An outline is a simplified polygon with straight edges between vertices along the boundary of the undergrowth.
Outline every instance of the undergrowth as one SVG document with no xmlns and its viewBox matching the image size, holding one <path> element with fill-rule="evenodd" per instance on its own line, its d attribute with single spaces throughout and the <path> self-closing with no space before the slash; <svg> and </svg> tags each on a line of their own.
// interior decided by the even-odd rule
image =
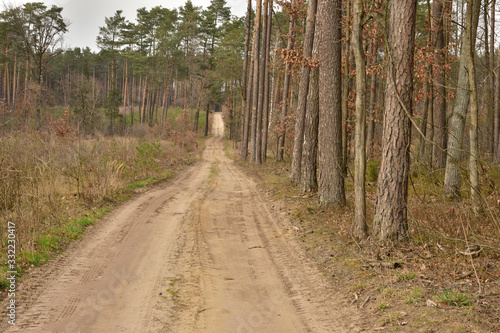
<svg viewBox="0 0 500 333">
<path fill-rule="evenodd" d="M 354 207 L 353 181 L 350 173 L 346 180 L 347 203 L 344 207 L 328 208 L 319 206 L 317 193 L 300 194 L 299 189 L 291 184 L 289 178 L 290 164 L 270 161 L 260 166 L 239 162 L 254 177 L 274 201 L 283 203 L 280 209 L 286 211 L 291 218 L 291 222 L 309 256 L 315 260 L 331 282 L 334 289 L 346 295 L 351 305 L 369 313 L 366 325 L 372 329 L 382 325 L 384 329 L 417 332 L 437 331 L 442 332 L 468 331 L 487 332 L 500 330 L 500 239 L 500 196 L 498 192 L 500 181 L 500 166 L 483 164 L 483 209 L 477 212 L 469 205 L 466 180 L 463 187 L 462 200 L 453 202 L 445 198 L 442 192 L 444 170 L 431 170 L 415 163 L 410 174 L 408 210 L 410 235 L 405 241 L 397 243 L 388 242 L 378 243 L 370 239 L 362 242 L 355 241 L 351 233 Z M 379 161 L 370 161 L 367 170 L 367 215 L 369 226 L 375 202 Z M 467 246 L 479 246 L 481 251 L 473 256 L 466 254 Z M 388 315 L 386 309 L 398 310 Z M 239 156 L 234 150 L 228 153 L 233 156 Z"/>
<path fill-rule="evenodd" d="M 0 290 L 7 287 L 6 275 L 7 235 L 7 221 L 16 223 L 16 266 L 21 273 L 32 266 L 39 266 L 62 251 L 70 241 L 81 238 L 88 227 L 94 224 L 108 212 L 114 205 L 127 199 L 139 188 L 166 181 L 174 175 L 177 169 L 185 165 L 194 163 L 198 158 L 198 146 L 204 142 L 186 131 L 185 137 L 179 132 L 174 133 L 175 141 L 170 135 L 166 136 L 154 132 L 154 128 L 142 137 L 109 137 L 95 136 L 87 138 L 76 135 L 62 137 L 54 133 L 25 133 L 17 132 L 0 138 Z"/>
</svg>

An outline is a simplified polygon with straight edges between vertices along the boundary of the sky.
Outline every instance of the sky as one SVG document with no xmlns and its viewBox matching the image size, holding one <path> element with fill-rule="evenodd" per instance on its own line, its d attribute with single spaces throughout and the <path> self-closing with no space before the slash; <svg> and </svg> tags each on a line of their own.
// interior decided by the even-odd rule
<svg viewBox="0 0 500 333">
<path fill-rule="evenodd" d="M 105 17 L 112 17 L 117 10 L 123 10 L 123 14 L 129 21 L 133 21 L 136 16 L 136 9 L 143 7 L 149 9 L 156 6 L 160 6 L 171 9 L 183 6 L 186 0 L 89 0 L 33 0 L 29 1 L 15 0 L 3 0 L 3 5 L 2 9 L 9 5 L 18 6 L 28 2 L 42 2 L 48 6 L 56 5 L 63 8 L 62 16 L 71 22 L 68 31 L 65 35 L 64 48 L 89 47 L 94 51 L 98 51 L 95 41 L 99 31 L 99 27 L 104 25 L 104 21 Z M 226 0 L 227 4 L 231 9 L 232 15 L 240 17 L 245 15 L 247 3 L 247 0 Z M 192 0 L 192 3 L 196 6 L 208 7 L 210 0 Z"/>
</svg>

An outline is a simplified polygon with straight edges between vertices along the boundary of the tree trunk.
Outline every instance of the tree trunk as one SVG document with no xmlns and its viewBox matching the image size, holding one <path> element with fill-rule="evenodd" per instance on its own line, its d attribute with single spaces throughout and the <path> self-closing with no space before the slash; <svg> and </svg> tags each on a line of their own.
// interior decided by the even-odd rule
<svg viewBox="0 0 500 333">
<path fill-rule="evenodd" d="M 434 136 L 435 144 L 433 149 L 434 163 L 435 168 L 441 168 L 445 166 L 446 156 L 446 145 L 447 141 L 446 122 L 446 100 L 445 77 L 445 71 L 444 66 L 445 62 L 444 49 L 444 11 L 443 0 L 434 0 L 432 6 L 431 26 L 433 33 L 433 44 L 435 52 L 435 62 L 438 67 L 434 71 L 435 91 L 433 104 L 434 118 Z"/>
<path fill-rule="evenodd" d="M 500 159 L 500 79 L 498 79 L 498 75 L 500 75 L 500 69 L 496 69 L 495 75 L 497 78 L 497 82 L 495 88 L 494 108 L 495 118 L 495 123 L 494 134 L 496 154 L 495 154 L 497 163 Z M 500 45 L 497 51 L 499 59 L 500 57 Z M 500 63 L 500 58 L 498 62 Z"/>
<path fill-rule="evenodd" d="M 242 97 L 241 118 L 241 124 L 240 135 L 243 140 L 245 121 L 245 113 L 248 97 L 247 89 L 248 71 L 248 56 L 250 41 L 251 18 L 252 14 L 252 0 L 248 0 L 246 20 L 245 48 L 244 49 L 244 58 L 242 74 L 242 84 L 241 93 Z"/>
<path fill-rule="evenodd" d="M 126 120 L 127 113 L 126 110 L 127 103 L 128 83 L 128 59 L 126 59 L 125 69 L 124 86 L 123 108 L 123 113 L 124 111 L 123 118 L 123 129 L 125 133 L 127 121 Z"/>
<path fill-rule="evenodd" d="M 270 102 L 271 104 L 270 95 L 270 73 L 269 69 L 270 57 L 271 32 L 272 24 L 273 1 L 269 0 L 268 11 L 268 21 L 266 33 L 266 46 L 265 50 L 266 56 L 265 78 L 264 85 L 264 101 L 262 133 L 261 162 L 265 162 L 267 158 L 267 150 L 268 136 L 269 120 Z"/>
<path fill-rule="evenodd" d="M 143 79 L 142 74 L 139 79 L 139 87 L 138 91 L 139 103 L 139 123 L 141 124 L 143 123 L 142 110 L 143 101 L 144 97 L 143 92 Z"/>
<path fill-rule="evenodd" d="M 247 96 L 246 105 L 245 116 L 243 132 L 243 138 L 240 151 L 241 157 L 245 161 L 248 157 L 248 150 L 250 135 L 250 129 L 252 117 L 252 101 L 253 97 L 252 95 L 253 91 L 254 69 L 254 63 L 258 56 L 257 51 L 257 47 L 255 41 L 256 36 L 255 34 L 255 30 L 254 28 L 253 38 L 254 42 L 252 44 L 252 54 L 249 66 L 250 70 L 248 80 L 246 98 Z"/>
<path fill-rule="evenodd" d="M 194 126 L 193 131 L 198 134 L 199 118 L 203 94 L 205 87 L 206 76 L 204 76 L 200 81 L 200 86 L 198 99 L 196 109 L 194 122 Z"/>
<path fill-rule="evenodd" d="M 281 127 L 279 136 L 277 156 L 277 161 L 283 161 L 284 159 L 285 140 L 286 134 L 286 119 L 290 103 L 289 99 L 290 95 L 290 86 L 292 65 L 289 59 L 285 59 L 286 64 L 285 67 L 283 94 L 281 116 Z M 295 22 L 294 13 L 289 13 L 290 17 L 287 51 L 289 52 L 293 50 L 294 46 Z M 292 8 L 296 7 L 295 6 L 295 2 L 296 1 L 292 0 Z"/>
<path fill-rule="evenodd" d="M 494 69 L 493 65 L 495 57 L 490 54 L 491 51 L 495 52 L 490 47 L 490 39 L 494 32 L 493 28 L 490 35 L 489 30 L 489 23 L 493 23 L 494 27 L 494 22 L 488 20 L 489 8 L 488 3 L 484 3 L 483 9 L 484 19 L 484 46 L 485 50 L 484 54 L 485 60 L 485 65 L 488 72 L 484 91 L 486 102 L 487 111 L 486 118 L 487 129 L 484 138 L 486 141 L 486 150 L 491 158 L 494 154 L 494 140 L 493 136 L 494 130 L 494 107 L 493 103 L 494 93 L 493 95 L 494 87 Z"/>
<path fill-rule="evenodd" d="M 17 53 L 15 53 L 14 60 L 14 65 L 13 84 L 13 93 L 12 100 L 13 98 L 12 112 L 14 112 L 16 111 L 17 103 L 17 88 L 19 80 L 19 74 L 17 60 Z M 16 71 L 17 73 L 17 78 L 16 75 Z"/>
<path fill-rule="evenodd" d="M 260 46 L 261 24 L 262 0 L 257 0 L 256 7 L 256 14 L 254 22 L 254 35 L 253 42 L 255 46 L 255 53 L 256 57 L 254 58 L 253 87 L 252 110 L 251 138 L 250 155 L 250 161 L 254 162 L 258 159 L 256 158 L 257 148 L 257 136 L 259 103 L 260 91 L 260 77 L 264 74 L 260 72 Z"/>
<path fill-rule="evenodd" d="M 321 205 L 343 205 L 345 201 L 343 153 L 342 152 L 342 108 L 341 37 L 341 0 L 324 0 L 319 3 L 318 14 L 318 28 L 320 32 L 319 59 L 320 66 L 319 75 L 319 120 L 318 149 L 319 157 L 318 161 L 319 177 L 319 200 Z"/>
<path fill-rule="evenodd" d="M 359 239 L 363 239 L 367 237 L 366 210 L 365 184 L 366 162 L 366 143 L 365 139 L 366 127 L 366 62 L 362 39 L 363 23 L 364 14 L 363 9 L 363 0 L 353 0 L 353 11 L 354 15 L 352 33 L 352 42 L 356 66 L 356 122 L 355 145 L 355 177 L 354 181 L 355 201 L 355 211 L 353 225 L 353 233 L 355 238 Z"/>
<path fill-rule="evenodd" d="M 444 195 L 448 198 L 458 199 L 461 195 L 461 185 L 460 164 L 462 159 L 463 141 L 464 132 L 467 115 L 467 111 L 469 107 L 470 93 L 469 71 L 467 62 L 466 45 L 467 43 L 466 34 L 462 34 L 462 53 L 460 59 L 457 95 L 455 99 L 455 103 L 450 120 L 448 140 L 448 152 L 445 171 L 444 186 Z M 479 17 L 479 13 L 480 7 L 474 6 L 473 12 L 474 14 L 471 29 L 472 36 L 476 36 Z M 475 37 L 472 41 L 475 42 Z M 472 47 L 474 49 L 475 43 Z"/>
<path fill-rule="evenodd" d="M 308 6 L 307 21 L 306 26 L 303 55 L 304 58 L 300 77 L 295 128 L 294 146 L 292 164 L 291 180 L 294 185 L 296 185 L 300 182 L 301 170 L 301 166 L 304 137 L 304 127 L 306 112 L 307 98 L 309 87 L 309 77 L 311 70 L 311 58 L 314 39 L 317 4 L 317 0 L 310 0 Z"/>
<path fill-rule="evenodd" d="M 388 49 L 388 61 L 383 139 L 382 140 L 382 154 L 380 172 L 378 180 L 373 229 L 374 238 L 380 240 L 391 239 L 395 240 L 405 238 L 408 232 L 407 211 L 408 179 L 410 164 L 410 149 L 411 129 L 410 120 L 413 103 L 413 68 L 415 33 L 416 7 L 417 0 L 393 0 L 391 4 Z"/>
<path fill-rule="evenodd" d="M 131 102 L 130 100 L 131 108 L 131 121 L 130 126 L 133 127 L 134 125 L 134 105 L 135 99 L 134 101 L 134 96 L 135 90 L 134 92 L 135 86 L 135 78 L 133 72 L 132 75 L 131 90 L 130 94 Z"/>
<path fill-rule="evenodd" d="M 346 39 L 344 49 L 344 73 L 342 91 L 342 120 L 343 124 L 342 131 L 342 143 L 343 165 L 345 175 L 347 175 L 348 153 L 348 129 L 349 107 L 350 66 L 350 62 L 351 37 L 349 33 L 350 28 L 351 8 L 351 0 L 345 2 L 345 18 L 346 20 L 344 28 L 346 33 Z"/>
<path fill-rule="evenodd" d="M 369 160 L 371 157 L 374 143 L 375 131 L 376 106 L 377 88 L 377 73 L 373 70 L 370 79 L 370 94 L 368 110 L 368 117 L 369 115 L 368 124 L 367 134 L 366 141 L 366 156 Z M 376 37 L 373 37 L 370 44 L 370 61 L 372 66 L 377 63 L 377 58 L 378 48 L 377 44 Z"/>
<path fill-rule="evenodd" d="M 315 66 L 311 68 L 306 109 L 306 115 L 304 127 L 304 139 L 301 164 L 301 168 L 300 189 L 301 193 L 310 192 L 318 189 L 317 173 L 318 137 L 319 115 L 319 68 L 318 64 L 319 56 L 319 44 L 320 40 L 319 29 L 316 27 L 313 45 L 312 56 Z"/>
<path fill-rule="evenodd" d="M 269 55 L 267 52 L 267 31 L 267 27 L 269 23 L 268 10 L 269 4 L 269 0 L 264 0 L 263 15 L 262 39 L 261 52 L 259 82 L 259 100 L 257 116 L 256 141 L 255 154 L 255 161 L 260 164 L 262 163 L 262 138 L 264 103 L 265 86 L 266 78 L 268 57 Z"/>
<path fill-rule="evenodd" d="M 206 116 L 205 131 L 204 136 L 207 137 L 209 132 L 209 119 L 210 109 L 210 105 L 211 104 L 207 103 L 206 110 Z"/>
<path fill-rule="evenodd" d="M 481 1 L 473 0 L 467 0 L 466 31 L 466 52 L 467 66 L 469 74 L 470 102 L 471 122 L 469 133 L 470 133 L 470 147 L 469 170 L 469 176 L 471 187 L 471 198 L 472 204 L 475 209 L 478 209 L 480 204 L 480 189 L 478 163 L 479 157 L 478 130 L 478 107 L 477 94 L 476 71 L 474 60 L 475 46 L 475 42 L 476 36 L 474 26 L 476 20 L 474 16 L 479 15 L 480 8 L 475 8 L 478 2 L 481 3 Z"/>
</svg>

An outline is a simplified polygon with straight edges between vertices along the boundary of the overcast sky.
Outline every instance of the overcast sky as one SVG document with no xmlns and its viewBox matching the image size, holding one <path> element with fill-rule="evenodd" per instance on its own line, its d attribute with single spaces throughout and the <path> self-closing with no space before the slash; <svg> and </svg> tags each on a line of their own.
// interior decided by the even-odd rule
<svg viewBox="0 0 500 333">
<path fill-rule="evenodd" d="M 92 50 L 97 51 L 97 47 L 95 41 L 98 34 L 98 27 L 104 25 L 104 18 L 113 16 L 116 10 L 123 10 L 123 14 L 128 20 L 133 21 L 136 16 L 136 10 L 142 7 L 151 8 L 159 5 L 165 8 L 173 9 L 184 5 L 186 0 L 98 0 L 47 0 L 43 1 L 39 0 L 26 1 L 20 0 L 2 0 L 4 4 L 11 4 L 15 6 L 21 5 L 28 2 L 43 2 L 49 7 L 55 4 L 56 5 L 64 8 L 62 16 L 70 21 L 69 31 L 65 36 L 64 46 L 73 48 L 89 46 Z M 246 11 L 246 0 L 226 0 L 228 5 L 231 9 L 232 14 L 239 17 L 244 16 Z M 192 0 L 193 5 L 205 8 L 210 4 L 210 0 Z"/>
</svg>

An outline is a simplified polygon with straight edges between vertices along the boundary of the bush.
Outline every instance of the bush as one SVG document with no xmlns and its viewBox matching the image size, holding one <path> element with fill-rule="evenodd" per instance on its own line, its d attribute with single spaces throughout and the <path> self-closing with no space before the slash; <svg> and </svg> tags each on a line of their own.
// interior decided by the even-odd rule
<svg viewBox="0 0 500 333">
<path fill-rule="evenodd" d="M 372 160 L 367 162 L 366 171 L 366 181 L 369 182 L 376 182 L 378 179 L 379 170 L 380 166 L 380 161 L 376 160 Z"/>
</svg>

